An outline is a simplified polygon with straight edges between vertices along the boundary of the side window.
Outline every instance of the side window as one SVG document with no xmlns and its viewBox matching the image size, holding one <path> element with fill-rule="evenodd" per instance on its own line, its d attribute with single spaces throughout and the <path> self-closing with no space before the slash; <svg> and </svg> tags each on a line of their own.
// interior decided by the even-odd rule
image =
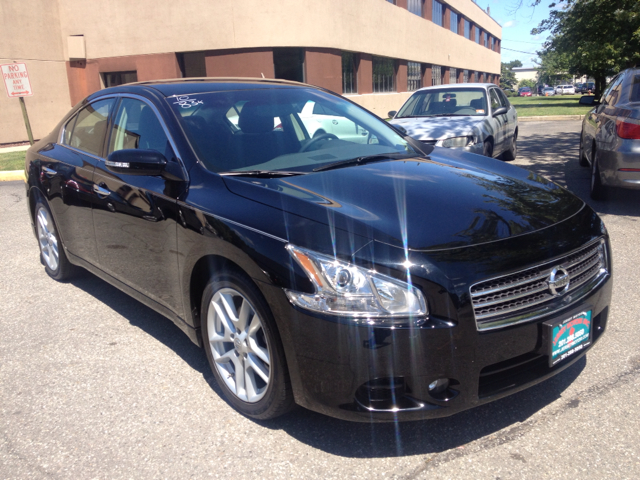
<svg viewBox="0 0 640 480">
<path fill-rule="evenodd" d="M 616 105 L 620 99 L 620 97 L 622 90 L 622 84 L 624 79 L 624 75 L 620 75 L 616 82 L 612 87 L 607 102 L 612 105 Z"/>
<path fill-rule="evenodd" d="M 95 102 L 82 109 L 77 115 L 75 125 L 70 136 L 65 130 L 65 141 L 68 136 L 68 145 L 98 156 L 102 156 L 102 149 L 107 129 L 107 121 L 115 99 L 108 99 Z M 71 121 L 67 124 L 68 128 L 72 123 Z"/>
<path fill-rule="evenodd" d="M 622 80 L 623 75 L 619 75 L 613 79 L 611 83 L 607 86 L 602 96 L 603 100 L 604 98 L 604 103 L 611 104 L 612 95 L 612 92 L 616 87 Z"/>
<path fill-rule="evenodd" d="M 502 106 L 499 98 L 496 92 L 496 89 L 493 88 L 489 90 L 492 111 Z"/>
<path fill-rule="evenodd" d="M 77 115 L 74 115 L 65 125 L 64 129 L 63 140 L 63 144 L 68 145 L 70 145 L 70 142 L 71 136 L 75 122 L 77 118 Z"/>
<path fill-rule="evenodd" d="M 115 116 L 115 121 L 111 132 L 109 148 L 109 153 L 124 149 L 142 149 L 155 150 L 163 154 L 167 159 L 171 159 L 173 155 L 168 139 L 155 113 L 150 106 L 139 100 L 124 97 Z"/>
<path fill-rule="evenodd" d="M 502 105 L 508 108 L 510 108 L 510 103 L 502 90 L 500 90 L 496 89 L 496 91 L 501 100 Z"/>
</svg>

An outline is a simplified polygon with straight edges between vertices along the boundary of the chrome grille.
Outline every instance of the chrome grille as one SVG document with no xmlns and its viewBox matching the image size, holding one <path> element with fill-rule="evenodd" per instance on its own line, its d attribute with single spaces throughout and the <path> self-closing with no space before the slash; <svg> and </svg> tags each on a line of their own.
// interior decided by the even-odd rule
<svg viewBox="0 0 640 480">
<path fill-rule="evenodd" d="M 470 290 L 474 313 L 479 330 L 489 330 L 531 320 L 550 311 L 549 304 L 554 299 L 570 296 L 572 302 L 578 300 L 588 293 L 600 280 L 606 272 L 606 263 L 604 241 L 600 240 L 562 258 L 512 274 L 492 279 L 473 285 Z M 557 267 L 564 268 L 569 274 L 570 281 L 568 290 L 560 295 L 554 295 L 550 290 L 548 281 L 552 271 Z"/>
</svg>

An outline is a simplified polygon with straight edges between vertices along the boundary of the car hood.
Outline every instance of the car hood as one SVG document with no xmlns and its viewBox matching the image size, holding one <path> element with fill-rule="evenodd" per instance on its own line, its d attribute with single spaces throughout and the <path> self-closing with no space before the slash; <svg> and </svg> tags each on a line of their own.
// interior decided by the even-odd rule
<svg viewBox="0 0 640 480">
<path fill-rule="evenodd" d="M 225 184 L 233 193 L 350 233 L 397 246 L 417 250 L 435 250 L 463 247 L 501 240 L 543 229 L 569 218 L 583 208 L 584 203 L 568 191 L 541 176 L 496 160 L 464 152 L 436 148 L 429 157 L 404 160 L 393 160 L 296 176 L 266 179 L 247 177 L 224 177 Z"/>
<path fill-rule="evenodd" d="M 403 127 L 408 135 L 419 140 L 436 140 L 459 136 L 472 135 L 476 135 L 480 133 L 482 123 L 486 120 L 487 117 L 459 116 L 461 117 L 451 116 L 453 117 L 438 117 L 406 118 L 394 119 L 390 121 L 391 124 Z"/>
</svg>

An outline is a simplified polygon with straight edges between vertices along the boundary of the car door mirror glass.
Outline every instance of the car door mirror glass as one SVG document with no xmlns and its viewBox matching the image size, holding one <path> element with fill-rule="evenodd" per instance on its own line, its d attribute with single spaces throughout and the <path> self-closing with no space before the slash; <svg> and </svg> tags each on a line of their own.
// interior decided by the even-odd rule
<svg viewBox="0 0 640 480">
<path fill-rule="evenodd" d="M 599 103 L 600 102 L 596 101 L 596 97 L 588 95 L 583 95 L 579 100 L 579 104 L 584 105 L 598 105 Z"/>
<path fill-rule="evenodd" d="M 506 114 L 508 110 L 506 107 L 499 107 L 493 111 L 493 116 L 496 116 Z"/>
</svg>

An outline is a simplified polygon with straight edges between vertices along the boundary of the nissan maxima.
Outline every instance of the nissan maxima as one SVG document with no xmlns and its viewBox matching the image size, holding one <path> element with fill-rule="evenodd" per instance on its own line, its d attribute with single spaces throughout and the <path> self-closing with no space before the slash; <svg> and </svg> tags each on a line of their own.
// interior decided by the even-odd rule
<svg viewBox="0 0 640 480">
<path fill-rule="evenodd" d="M 446 416 L 517 392 L 561 372 L 591 349 L 606 330 L 612 284 L 609 239 L 603 222 L 588 205 L 557 184 L 533 173 L 487 157 L 419 142 L 343 97 L 309 85 L 275 80 L 194 79 L 131 84 L 97 91 L 75 106 L 47 136 L 28 149 L 26 167 L 29 212 L 45 272 L 55 280 L 66 280 L 81 266 L 172 320 L 193 342 L 203 347 L 215 377 L 230 406 L 255 419 L 273 419 L 297 405 L 338 418 L 360 421 L 401 421 Z M 310 110 L 354 126 L 354 132 L 339 130 L 311 136 L 300 112 Z"/>
</svg>

